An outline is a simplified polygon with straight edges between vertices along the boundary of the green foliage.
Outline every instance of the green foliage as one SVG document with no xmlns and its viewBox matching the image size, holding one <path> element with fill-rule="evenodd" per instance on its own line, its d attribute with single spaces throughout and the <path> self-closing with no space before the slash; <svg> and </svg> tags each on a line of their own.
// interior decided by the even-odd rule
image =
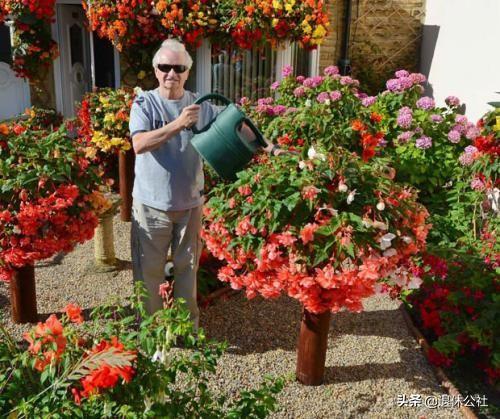
<svg viewBox="0 0 500 419">
<path fill-rule="evenodd" d="M 139 283 L 129 307 L 114 305 L 98 307 L 92 311 L 89 321 L 76 328 L 69 326 L 67 317 L 63 317 L 64 335 L 67 342 L 64 352 L 58 362 L 52 362 L 41 372 L 34 368 L 34 355 L 23 346 L 13 341 L 2 327 L 4 337 L 0 342 L 0 412 L 5 415 L 13 414 L 17 417 L 66 418 L 151 418 L 155 417 L 188 418 L 194 417 L 205 418 L 263 418 L 276 408 L 276 395 L 284 387 L 283 379 L 267 379 L 259 389 L 241 392 L 238 398 L 230 401 L 223 393 L 215 395 L 209 388 L 209 381 L 225 348 L 225 344 L 208 341 L 202 329 L 193 335 L 193 326 L 189 319 L 189 313 L 178 300 L 172 308 L 162 310 L 151 316 L 147 315 L 143 304 L 144 288 Z M 79 381 L 104 363 L 112 367 L 131 365 L 135 373 L 128 383 L 121 380 L 117 384 L 78 401 L 71 394 L 80 386 Z M 117 339 L 127 351 L 110 348 L 88 357 L 88 344 Z M 175 349 L 176 343 L 181 339 L 185 350 Z"/>
</svg>

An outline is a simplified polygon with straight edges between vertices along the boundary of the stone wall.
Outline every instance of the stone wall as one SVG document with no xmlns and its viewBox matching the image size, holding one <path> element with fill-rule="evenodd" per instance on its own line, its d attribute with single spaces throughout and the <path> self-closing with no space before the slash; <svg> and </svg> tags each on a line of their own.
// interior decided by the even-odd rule
<svg viewBox="0 0 500 419">
<path fill-rule="evenodd" d="M 383 88 L 383 82 L 392 75 L 395 70 L 403 68 L 412 71 L 418 70 L 422 32 L 422 27 L 425 14 L 425 0 L 352 0 L 352 7 L 349 52 L 353 76 L 360 79 L 365 90 L 374 92 Z M 329 0 L 329 7 L 331 33 L 320 49 L 320 69 L 333 64 L 337 64 L 341 54 L 343 34 L 344 8 L 344 0 Z"/>
</svg>

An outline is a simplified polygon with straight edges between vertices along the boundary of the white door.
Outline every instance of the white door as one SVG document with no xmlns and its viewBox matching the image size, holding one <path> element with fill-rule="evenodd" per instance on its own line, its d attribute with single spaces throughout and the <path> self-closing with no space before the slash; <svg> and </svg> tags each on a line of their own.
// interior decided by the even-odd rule
<svg viewBox="0 0 500 419">
<path fill-rule="evenodd" d="M 0 121 L 14 117 L 24 112 L 25 109 L 30 106 L 30 97 L 29 86 L 26 80 L 16 77 L 9 64 L 12 62 L 10 27 L 0 24 Z"/>
<path fill-rule="evenodd" d="M 82 7 L 78 5 L 70 5 L 60 4 L 58 7 L 58 25 L 60 44 L 60 64 L 62 88 L 62 102 L 63 108 L 62 112 L 65 117 L 71 117 L 75 115 L 76 111 L 75 105 L 80 102 L 84 94 L 91 89 L 90 36 L 84 26 L 84 12 Z"/>
</svg>

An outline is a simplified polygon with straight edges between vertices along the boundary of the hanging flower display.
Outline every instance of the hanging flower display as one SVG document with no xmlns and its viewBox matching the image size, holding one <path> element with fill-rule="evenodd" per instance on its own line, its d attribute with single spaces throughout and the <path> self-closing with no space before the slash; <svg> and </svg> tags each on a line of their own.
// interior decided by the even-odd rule
<svg viewBox="0 0 500 419">
<path fill-rule="evenodd" d="M 186 44 L 194 46 L 199 46 L 203 38 L 208 36 L 215 31 L 219 23 L 219 16 L 217 16 L 217 2 L 211 1 L 171 0 L 159 0 L 154 2 L 154 7 L 161 19 L 161 23 L 167 32 L 175 37 L 181 38 Z"/>
<path fill-rule="evenodd" d="M 288 0 L 235 0 L 231 2 L 232 12 L 228 13 L 221 13 L 221 20 L 224 30 L 228 32 L 240 48 L 247 49 L 266 43 L 276 46 L 279 42 L 287 40 L 300 42 L 302 46 L 308 49 L 314 49 L 320 44 L 326 35 L 329 24 L 323 0 L 308 0 L 304 1 Z M 219 6 L 226 10 L 224 5 Z"/>
<path fill-rule="evenodd" d="M 58 50 L 57 43 L 52 40 L 50 25 L 53 19 L 55 12 L 55 0 L 30 0 L 24 1 L 6 0 L 4 6 L 5 10 L 11 17 L 14 23 L 13 56 L 13 69 L 19 77 L 27 78 L 33 80 L 40 76 L 40 66 L 47 68 L 51 65 L 52 61 L 58 56 Z"/>
<path fill-rule="evenodd" d="M 97 216 L 111 205 L 99 190 L 104 181 L 98 168 L 85 157 L 84 150 L 68 135 L 65 125 L 53 132 L 32 130 L 22 123 L 0 124 L 0 279 L 9 280 L 14 269 L 32 264 L 36 261 L 50 257 L 60 251 L 70 252 L 75 245 L 91 238 L 98 221 Z"/>
<path fill-rule="evenodd" d="M 162 30 L 160 22 L 157 16 L 153 14 L 152 2 L 139 0 L 94 0 L 91 2 L 81 2 L 84 8 L 89 22 L 89 29 L 96 32 L 98 36 L 109 39 L 118 50 L 127 53 L 128 48 L 136 47 L 140 48 L 151 43 L 157 43 L 163 40 L 165 36 Z"/>
</svg>

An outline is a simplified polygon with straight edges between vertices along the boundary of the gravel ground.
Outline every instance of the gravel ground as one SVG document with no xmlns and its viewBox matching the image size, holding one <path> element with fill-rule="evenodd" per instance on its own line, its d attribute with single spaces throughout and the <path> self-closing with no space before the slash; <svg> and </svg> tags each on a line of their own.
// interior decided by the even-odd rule
<svg viewBox="0 0 500 419">
<path fill-rule="evenodd" d="M 367 300 L 364 312 L 359 314 L 344 312 L 332 316 L 326 363 L 325 384 L 315 387 L 307 387 L 291 381 L 279 396 L 280 410 L 274 414 L 273 418 L 461 418 L 458 409 L 416 407 L 398 406 L 396 402 L 398 395 L 420 395 L 423 401 L 428 396 L 441 400 L 446 393 L 440 387 L 432 371 L 406 326 L 395 301 L 379 296 Z M 212 385 L 235 396 L 242 388 L 258 386 L 264 374 L 294 376 L 296 357 L 296 342 L 299 330 L 300 306 L 296 301 L 286 298 L 270 301 L 259 298 L 249 301 L 239 294 L 229 299 L 217 301 L 214 305 L 202 311 L 201 324 L 210 338 L 228 341 L 229 348 L 222 358 Z M 117 299 L 122 301 L 132 293 L 132 279 L 129 246 L 130 223 L 123 223 L 115 216 L 114 227 L 116 256 L 122 261 L 120 270 L 112 273 L 93 273 L 90 268 L 93 258 L 93 241 L 80 246 L 60 261 L 42 262 L 36 268 L 38 310 L 41 315 L 59 311 L 69 302 L 75 302 L 88 309 L 107 301 Z M 19 337 L 30 325 L 14 325 L 10 319 L 9 292 L 7 284 L 0 282 L 0 319 L 15 336 Z"/>
</svg>

